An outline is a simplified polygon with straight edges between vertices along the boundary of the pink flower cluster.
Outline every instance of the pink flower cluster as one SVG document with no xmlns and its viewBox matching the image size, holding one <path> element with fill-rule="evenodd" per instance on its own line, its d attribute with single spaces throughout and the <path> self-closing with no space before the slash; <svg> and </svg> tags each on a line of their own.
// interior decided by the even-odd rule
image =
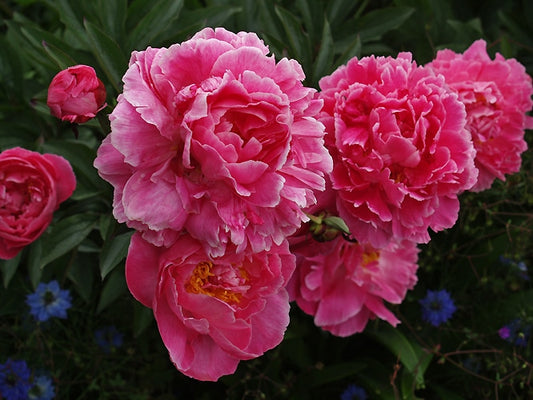
<svg viewBox="0 0 533 400">
<path fill-rule="evenodd" d="M 521 154 L 528 148 L 524 138 L 524 130 L 533 128 L 533 118 L 525 114 L 532 108 L 533 103 L 531 99 L 533 89 L 531 77 L 525 72 L 524 66 L 514 59 L 506 59 L 500 54 L 496 54 L 494 61 L 488 56 L 484 39 L 473 43 L 462 55 L 447 49 L 438 52 L 436 58 L 427 67 L 444 76 L 447 84 L 455 91 L 466 108 L 467 118 L 466 129 L 471 133 L 474 146 L 476 150 L 475 164 L 479 171 L 479 178 L 471 191 L 481 191 L 489 188 L 496 178 L 505 181 L 505 174 L 518 172 L 521 164 Z"/>
<path fill-rule="evenodd" d="M 377 317 L 395 325 L 400 321 L 383 305 L 383 300 L 393 304 L 401 303 L 406 293 L 416 282 L 417 243 L 430 241 L 428 228 L 436 232 L 454 225 L 459 211 L 458 195 L 467 190 L 478 191 L 489 187 L 495 178 L 504 179 L 504 174 L 519 171 L 521 152 L 525 151 L 524 129 L 533 127 L 533 119 L 525 114 L 531 109 L 533 88 L 530 77 L 516 60 L 505 60 L 500 54 L 492 61 L 487 54 L 485 41 L 477 41 L 462 55 L 448 50 L 440 51 L 433 62 L 422 68 L 413 62 L 409 53 L 401 53 L 396 57 L 374 57 L 354 58 L 320 81 L 319 97 L 325 101 L 319 119 L 326 125 L 326 143 L 334 162 L 327 193 L 308 212 L 317 216 L 308 229 L 291 238 L 291 250 L 297 257 L 297 269 L 289 285 L 291 296 L 304 312 L 314 316 L 315 324 L 340 337 L 363 331 L 368 320 Z M 326 223 L 331 216 L 340 216 L 346 225 L 349 242 L 340 237 L 338 228 Z"/>
<path fill-rule="evenodd" d="M 240 360 L 255 358 L 280 343 L 288 323 L 289 300 L 295 300 L 303 311 L 313 316 L 316 325 L 340 337 L 362 331 L 371 319 L 380 318 L 395 326 L 400 322 L 384 303 L 399 304 L 416 283 L 418 243 L 428 243 L 431 234 L 455 225 L 461 192 L 487 187 L 494 178 L 518 169 L 520 152 L 524 150 L 523 130 L 533 124 L 525 114 L 531 107 L 531 81 L 517 61 L 498 58 L 492 62 L 485 53 L 484 42 L 477 42 L 463 55 L 442 51 L 429 66 L 418 66 L 407 52 L 394 57 L 357 57 L 320 80 L 320 93 L 303 85 L 303 69 L 295 60 L 276 60 L 256 34 L 206 28 L 179 45 L 133 52 L 128 69 L 123 78 L 124 88 L 110 117 L 111 131 L 99 148 L 95 164 L 100 175 L 114 187 L 113 212 L 117 220 L 136 230 L 131 242 L 126 263 L 126 280 L 134 297 L 153 310 L 162 339 L 175 366 L 187 376 L 209 381 L 234 372 Z"/>
<path fill-rule="evenodd" d="M 162 338 L 176 367 L 186 375 L 203 380 L 216 380 L 222 375 L 233 373 L 239 361 L 256 357 L 280 343 L 288 323 L 289 300 L 285 286 L 295 267 L 293 255 L 289 252 L 287 239 L 308 219 L 303 210 L 316 202 L 315 192 L 325 189 L 325 176 L 332 168 L 332 160 L 324 144 L 324 127 L 316 118 L 322 107 L 315 90 L 303 86 L 304 74 L 298 62 L 284 58 L 277 62 L 260 39 L 253 33 L 233 33 L 221 28 L 206 28 L 185 42 L 164 48 L 133 52 L 124 80 L 124 89 L 110 118 L 112 131 L 103 141 L 94 164 L 102 177 L 114 186 L 114 216 L 137 231 L 131 243 L 126 265 L 127 282 L 133 295 L 154 312 Z"/>
</svg>

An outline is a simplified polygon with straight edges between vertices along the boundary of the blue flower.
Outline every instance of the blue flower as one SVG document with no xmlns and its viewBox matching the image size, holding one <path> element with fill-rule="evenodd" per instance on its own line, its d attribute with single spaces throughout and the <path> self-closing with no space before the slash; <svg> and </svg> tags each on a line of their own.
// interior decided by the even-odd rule
<svg viewBox="0 0 533 400">
<path fill-rule="evenodd" d="M 498 333 L 500 337 L 508 342 L 521 347 L 526 347 L 533 327 L 529 324 L 524 323 L 521 319 L 517 318 L 512 321 L 508 324 L 499 329 Z"/>
<path fill-rule="evenodd" d="M 30 389 L 30 378 L 31 372 L 25 361 L 17 361 L 8 359 L 5 364 L 0 364 L 0 394 L 2 399 L 7 400 L 26 400 Z"/>
<path fill-rule="evenodd" d="M 341 400 L 366 400 L 367 396 L 366 391 L 362 388 L 354 384 L 350 384 L 344 391 L 341 395 Z"/>
<path fill-rule="evenodd" d="M 113 348 L 117 348 L 121 346 L 123 342 L 123 335 L 119 332 L 115 326 L 107 326 L 102 328 L 95 331 L 95 340 L 98 345 L 105 351 L 103 352 L 109 353 Z"/>
<path fill-rule="evenodd" d="M 50 400 L 54 399 L 55 395 L 54 388 L 51 378 L 44 375 L 35 377 L 32 383 L 32 386 L 29 392 L 28 399 L 33 400 Z"/>
<path fill-rule="evenodd" d="M 37 321 L 43 322 L 52 317 L 64 318 L 68 317 L 66 312 L 71 306 L 71 296 L 69 290 L 61 290 L 57 281 L 53 280 L 47 284 L 43 283 L 39 283 L 35 292 L 26 296 L 26 302 L 30 307 L 30 312 Z"/>
<path fill-rule="evenodd" d="M 450 318 L 456 310 L 455 304 L 448 291 L 444 290 L 436 291 L 428 290 L 425 298 L 419 301 L 419 302 L 422 307 L 422 317 L 424 321 L 428 322 L 434 326 L 438 326 L 450 319 Z"/>
</svg>

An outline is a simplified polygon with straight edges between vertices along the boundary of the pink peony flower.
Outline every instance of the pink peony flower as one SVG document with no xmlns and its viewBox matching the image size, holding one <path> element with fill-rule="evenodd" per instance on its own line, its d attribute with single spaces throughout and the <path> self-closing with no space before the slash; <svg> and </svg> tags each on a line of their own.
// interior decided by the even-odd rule
<svg viewBox="0 0 533 400">
<path fill-rule="evenodd" d="M 42 154 L 18 147 L 6 150 L 0 153 L 0 259 L 10 259 L 16 256 L 23 248 L 37 239 L 49 225 L 53 217 L 53 213 L 63 201 L 70 197 L 76 187 L 76 181 L 72 168 L 66 159 L 53 154 Z"/>
<path fill-rule="evenodd" d="M 315 325 L 337 336 L 345 337 L 364 330 L 369 320 L 377 317 L 386 321 L 395 326 L 400 322 L 384 304 L 384 300 L 393 304 L 401 304 L 408 289 L 412 289 L 416 283 L 417 258 L 418 250 L 415 243 L 410 241 L 392 242 L 382 249 L 376 249 L 370 245 L 347 241 L 341 235 L 329 242 L 315 242 L 309 236 L 291 237 L 291 251 L 296 255 L 297 261 L 296 270 L 288 286 L 290 296 L 305 313 L 314 316 Z"/>
<path fill-rule="evenodd" d="M 470 189 L 474 191 L 481 191 L 489 188 L 496 178 L 505 181 L 505 175 L 519 171 L 521 163 L 521 153 L 528 149 L 524 137 L 524 130 L 533 128 L 533 118 L 526 115 L 533 105 L 531 98 L 533 92 L 532 79 L 526 72 L 524 66 L 514 59 L 505 59 L 499 52 L 492 61 L 486 51 L 486 41 L 477 39 L 462 55 L 447 49 L 439 51 L 435 60 L 426 66 L 443 75 L 447 84 L 458 93 L 460 100 L 466 105 L 467 119 L 466 128 L 470 131 L 476 151 L 475 165 L 479 170 L 478 182 Z"/>
<path fill-rule="evenodd" d="M 233 33 L 220 28 L 214 29 L 206 28 L 184 43 L 165 48 L 134 52 L 124 79 L 124 89 L 110 118 L 112 131 L 101 145 L 95 164 L 101 176 L 115 186 L 114 215 L 120 221 L 142 232 L 145 239 L 157 246 L 170 246 L 184 230 L 207 245 L 210 255 L 224 254 L 226 244 L 235 243 L 239 253 L 249 246 L 255 251 L 261 251 L 280 244 L 307 219 L 301 209 L 315 202 L 313 191 L 324 189 L 324 174 L 333 168 L 331 159 L 323 144 L 324 128 L 315 118 L 323 103 L 315 98 L 315 90 L 303 86 L 304 73 L 295 60 L 282 59 L 277 64 L 273 56 L 267 56 L 268 49 L 254 33 Z"/>
<path fill-rule="evenodd" d="M 95 117 L 97 113 L 106 106 L 106 88 L 97 76 L 95 71 L 92 67 L 84 65 L 76 65 L 61 71 L 54 77 L 49 86 L 48 91 L 47 104 L 53 116 L 65 121 L 73 123 L 83 123 Z"/>
<path fill-rule="evenodd" d="M 163 341 L 176 368 L 186 375 L 199 380 L 216 381 L 221 375 L 232 374 L 240 361 L 257 357 L 280 343 L 289 321 L 289 301 L 285 286 L 294 270 L 294 256 L 290 254 L 286 240 L 269 251 L 255 253 L 230 251 L 219 257 L 210 257 L 200 243 L 189 235 L 181 235 L 170 248 L 156 247 L 142 239 L 141 234 L 137 231 L 132 238 L 126 262 L 126 279 L 131 292 L 142 304 L 152 308 Z"/>
<path fill-rule="evenodd" d="M 429 242 L 428 228 L 437 231 L 453 226 L 457 218 L 459 206 L 457 195 L 475 184 L 477 173 L 473 160 L 475 154 L 469 133 L 465 129 L 465 106 L 457 99 L 457 95 L 447 88 L 442 78 L 412 62 L 410 53 L 401 53 L 397 58 L 385 57 L 365 57 L 360 60 L 355 58 L 319 82 L 322 91 L 319 97 L 325 101 L 320 120 L 325 124 L 327 133 L 326 143 L 334 159 L 334 168 L 331 175 L 332 187 L 337 193 L 337 209 L 356 239 L 380 247 L 385 246 L 391 239 Z"/>
</svg>

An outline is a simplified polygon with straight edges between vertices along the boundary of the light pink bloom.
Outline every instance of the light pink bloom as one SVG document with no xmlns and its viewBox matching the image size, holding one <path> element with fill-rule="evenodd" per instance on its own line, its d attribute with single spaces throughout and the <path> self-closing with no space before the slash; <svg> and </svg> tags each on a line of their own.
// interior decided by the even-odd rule
<svg viewBox="0 0 533 400">
<path fill-rule="evenodd" d="M 413 288 L 417 281 L 416 275 L 418 250 L 415 243 L 410 241 L 392 242 L 384 248 L 376 249 L 370 245 L 347 241 L 341 235 L 329 242 L 316 242 L 305 236 L 291 238 L 291 251 L 297 256 L 297 268 L 288 286 L 291 300 L 295 300 L 299 307 L 308 314 L 314 316 L 315 325 L 337 336 L 345 337 L 364 330 L 369 320 L 377 317 L 395 326 L 400 322 L 388 308 L 384 305 L 384 301 L 394 304 L 401 304 L 408 290 Z"/>
<path fill-rule="evenodd" d="M 285 286 L 295 267 L 294 257 L 289 251 L 287 241 L 264 252 L 253 253 L 245 252 L 237 253 L 228 246 L 228 253 L 216 258 L 210 257 L 200 243 L 189 235 L 181 235 L 170 248 L 157 247 L 145 241 L 137 231 L 132 238 L 126 263 L 126 279 L 131 292 L 142 304 L 152 308 L 163 341 L 176 368 L 186 375 L 199 380 L 216 381 L 221 375 L 232 374 L 240 361 L 257 357 L 280 343 L 289 321 L 289 301 Z"/>
<path fill-rule="evenodd" d="M 307 218 L 300 209 L 316 202 L 313 191 L 324 189 L 324 173 L 332 169 L 331 159 L 323 144 L 324 126 L 314 118 L 321 109 L 322 101 L 315 98 L 316 90 L 302 86 L 304 75 L 300 65 L 294 60 L 282 59 L 277 63 L 261 40 L 253 33 L 233 33 L 220 28 L 214 29 L 206 28 L 184 43 L 161 49 L 150 48 L 132 54 L 128 70 L 123 78 L 124 89 L 110 118 L 112 131 L 101 145 L 95 164 L 101 176 L 115 186 L 114 215 L 120 221 L 142 232 L 145 239 L 158 246 L 170 246 L 184 229 L 209 247 L 212 255 L 223 254 L 226 244 L 235 243 L 239 252 L 250 246 L 255 252 L 279 244 Z"/>
<path fill-rule="evenodd" d="M 46 229 L 52 221 L 54 211 L 58 209 L 60 204 L 72 195 L 76 185 L 76 179 L 71 166 L 64 158 L 54 154 L 43 154 L 17 147 L 0 152 L 0 259 L 9 259 L 15 257 L 23 248 L 37 239 Z"/>
<path fill-rule="evenodd" d="M 493 60 L 488 56 L 485 40 L 477 40 L 462 54 L 458 54 L 448 49 L 439 51 L 435 60 L 426 66 L 443 75 L 447 84 L 458 93 L 460 100 L 466 105 L 467 119 L 466 128 L 470 131 L 476 151 L 475 164 L 479 170 L 478 181 L 471 190 L 478 191 L 488 189 L 496 178 L 505 181 L 505 175 L 519 171 L 521 163 L 521 153 L 527 149 L 527 144 L 524 139 L 524 130 L 533 128 L 533 118 L 526 115 L 533 105 L 531 98 L 533 92 L 532 79 L 526 72 L 524 66 L 514 59 L 506 59 L 498 52 Z"/>
<path fill-rule="evenodd" d="M 83 123 L 95 117 L 97 113 L 106 106 L 106 90 L 104 85 L 101 80 L 97 77 L 95 70 L 91 67 L 86 65 L 76 65 L 61 71 L 53 78 L 48 88 L 47 103 L 50 109 L 52 115 L 62 120 L 74 123 Z"/>
<path fill-rule="evenodd" d="M 331 175 L 332 187 L 337 193 L 337 209 L 356 239 L 379 247 L 384 246 L 390 239 L 429 242 L 428 228 L 437 231 L 453 226 L 457 218 L 459 206 L 457 195 L 477 182 L 477 170 L 472 162 L 475 154 L 469 132 L 465 130 L 465 109 L 456 94 L 446 87 L 442 76 L 438 76 L 412 62 L 410 53 L 401 53 L 397 58 L 373 56 L 350 60 L 347 65 L 339 67 L 333 74 L 320 80 L 321 93 L 319 97 L 325 100 L 320 119 L 326 126 L 327 135 L 326 142 L 334 161 L 334 168 Z"/>
</svg>

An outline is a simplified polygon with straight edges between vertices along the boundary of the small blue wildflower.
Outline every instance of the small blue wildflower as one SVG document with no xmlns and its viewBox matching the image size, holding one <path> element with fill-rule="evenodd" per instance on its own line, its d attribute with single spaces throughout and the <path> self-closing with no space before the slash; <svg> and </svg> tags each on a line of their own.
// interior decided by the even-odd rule
<svg viewBox="0 0 533 400">
<path fill-rule="evenodd" d="M 347 387 L 341 395 L 341 400 L 365 400 L 367 399 L 367 395 L 366 391 L 362 388 L 354 384 L 351 384 L 347 386 Z"/>
<path fill-rule="evenodd" d="M 105 351 L 103 352 L 109 353 L 113 348 L 117 348 L 121 346 L 123 342 L 123 335 L 119 332 L 115 326 L 106 326 L 95 331 L 95 340 L 98 345 Z"/>
<path fill-rule="evenodd" d="M 50 377 L 43 375 L 34 378 L 31 388 L 29 392 L 28 399 L 33 400 L 51 400 L 55 398 L 54 386 Z"/>
<path fill-rule="evenodd" d="M 498 330 L 498 333 L 500 337 L 508 342 L 521 347 L 526 347 L 533 327 L 529 324 L 524 323 L 521 319 L 517 318 L 512 321 Z"/>
<path fill-rule="evenodd" d="M 5 364 L 0 364 L 0 397 L 5 400 L 26 400 L 30 389 L 30 378 L 31 372 L 24 360 L 19 361 L 8 359 Z"/>
<path fill-rule="evenodd" d="M 46 321 L 52 317 L 64 318 L 68 317 L 66 312 L 71 306 L 71 296 L 69 290 L 61 290 L 57 281 L 53 280 L 47 284 L 45 283 L 39 283 L 35 292 L 26 296 L 26 302 L 30 307 L 30 314 L 32 314 L 36 320 L 42 322 Z"/>
<path fill-rule="evenodd" d="M 434 326 L 438 326 L 449 320 L 456 310 L 455 304 L 448 291 L 444 290 L 436 291 L 428 290 L 425 298 L 419 301 L 419 302 L 422 307 L 422 317 L 424 321 L 428 322 Z"/>
</svg>

